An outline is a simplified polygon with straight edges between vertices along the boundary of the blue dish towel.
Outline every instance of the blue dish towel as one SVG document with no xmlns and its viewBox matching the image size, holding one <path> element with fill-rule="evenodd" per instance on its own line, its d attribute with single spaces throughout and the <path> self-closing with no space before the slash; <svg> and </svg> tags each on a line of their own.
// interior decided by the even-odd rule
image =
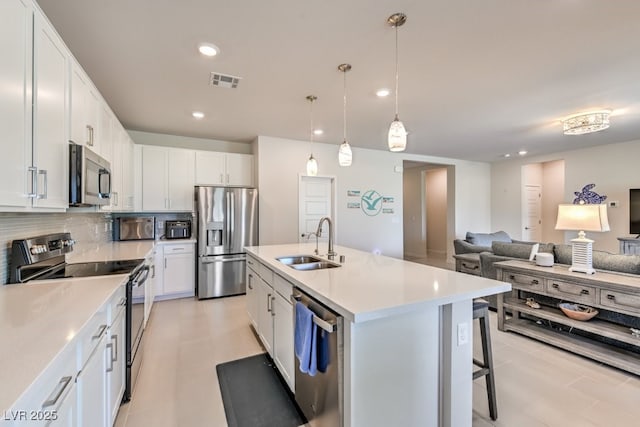
<svg viewBox="0 0 640 427">
<path fill-rule="evenodd" d="M 330 333 L 318 327 L 317 340 L 317 371 L 324 373 L 330 363 L 330 349 L 329 347 Z"/>
<path fill-rule="evenodd" d="M 316 346 L 317 340 L 317 327 L 313 322 L 314 313 L 301 302 L 297 302 L 295 309 L 295 320 L 294 342 L 295 354 L 299 362 L 301 372 L 314 376 L 317 372 L 317 350 Z"/>
</svg>

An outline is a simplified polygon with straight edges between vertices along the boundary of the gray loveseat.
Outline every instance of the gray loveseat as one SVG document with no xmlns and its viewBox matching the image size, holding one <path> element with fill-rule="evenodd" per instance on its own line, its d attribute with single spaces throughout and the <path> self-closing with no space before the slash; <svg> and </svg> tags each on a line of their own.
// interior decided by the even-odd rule
<svg viewBox="0 0 640 427">
<path fill-rule="evenodd" d="M 454 250 L 455 254 L 474 253 L 489 252 L 492 250 L 491 246 L 494 241 L 503 242 L 512 242 L 512 240 L 506 232 L 502 231 L 498 231 L 493 233 L 479 233 L 467 232 L 465 239 L 454 239 Z"/>
</svg>

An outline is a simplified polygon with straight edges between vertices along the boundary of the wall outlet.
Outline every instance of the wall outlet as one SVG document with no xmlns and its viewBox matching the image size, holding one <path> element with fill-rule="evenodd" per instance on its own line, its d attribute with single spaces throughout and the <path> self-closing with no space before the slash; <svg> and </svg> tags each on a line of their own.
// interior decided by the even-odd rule
<svg viewBox="0 0 640 427">
<path fill-rule="evenodd" d="M 457 324 L 457 342 L 458 346 L 461 346 L 469 343 L 469 324 L 466 322 L 462 323 Z"/>
<path fill-rule="evenodd" d="M 609 201 L 608 205 L 612 208 L 618 208 L 620 206 L 620 202 L 618 201 Z"/>
</svg>

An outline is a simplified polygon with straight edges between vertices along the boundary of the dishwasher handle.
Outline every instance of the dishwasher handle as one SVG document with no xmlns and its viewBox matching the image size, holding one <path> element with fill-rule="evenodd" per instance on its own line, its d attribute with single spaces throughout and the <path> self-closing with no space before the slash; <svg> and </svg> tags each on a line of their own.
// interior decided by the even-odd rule
<svg viewBox="0 0 640 427">
<path fill-rule="evenodd" d="M 326 321 L 314 314 L 312 319 L 313 323 L 325 331 L 329 333 L 333 333 L 337 330 L 337 326 L 335 322 Z M 291 294 L 291 301 L 295 304 L 296 302 L 300 302 L 302 298 L 302 294 Z"/>
</svg>

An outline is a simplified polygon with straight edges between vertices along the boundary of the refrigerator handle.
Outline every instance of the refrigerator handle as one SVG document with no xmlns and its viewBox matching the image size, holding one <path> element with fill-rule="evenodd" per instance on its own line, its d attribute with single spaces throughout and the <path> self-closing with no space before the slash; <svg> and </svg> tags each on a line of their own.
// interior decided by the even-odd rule
<svg viewBox="0 0 640 427">
<path fill-rule="evenodd" d="M 231 201 L 230 210 L 230 214 L 229 219 L 230 227 L 229 232 L 231 237 L 232 233 L 235 233 L 235 194 L 232 192 L 230 192 Z M 229 239 L 229 246 L 233 245 L 232 244 L 231 239 Z"/>
<path fill-rule="evenodd" d="M 224 225 L 225 229 L 223 238 L 225 239 L 224 244 L 225 249 L 230 247 L 230 214 L 231 210 L 230 199 L 230 191 L 225 192 L 226 201 L 225 220 Z"/>
</svg>

